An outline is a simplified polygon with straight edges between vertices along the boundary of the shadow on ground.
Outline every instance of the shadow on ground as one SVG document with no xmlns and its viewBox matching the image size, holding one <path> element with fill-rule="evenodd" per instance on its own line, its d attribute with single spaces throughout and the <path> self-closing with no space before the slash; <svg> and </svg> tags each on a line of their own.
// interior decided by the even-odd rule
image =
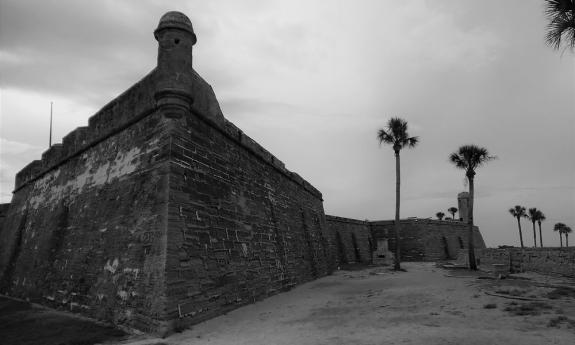
<svg viewBox="0 0 575 345">
<path fill-rule="evenodd" d="M 14 300 L 0 295 L 0 343 L 14 345 L 44 345 L 48 344 L 59 345 L 85 345 L 125 339 L 127 334 L 120 330 L 91 320 L 78 317 L 74 315 L 35 306 L 23 301 Z"/>
</svg>

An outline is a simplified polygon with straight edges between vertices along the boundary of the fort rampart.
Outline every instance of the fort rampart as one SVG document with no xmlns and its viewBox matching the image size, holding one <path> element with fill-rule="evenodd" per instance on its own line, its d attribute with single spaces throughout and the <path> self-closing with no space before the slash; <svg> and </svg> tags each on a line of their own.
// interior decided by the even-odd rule
<svg viewBox="0 0 575 345">
<path fill-rule="evenodd" d="M 0 288 L 3 293 L 153 332 L 166 333 L 182 324 L 194 323 L 329 273 L 334 269 L 334 239 L 326 225 L 321 193 L 298 175 L 287 170 L 283 163 L 224 118 L 212 89 L 192 68 L 192 47 L 197 40 L 189 19 L 180 13 L 170 12 L 163 16 L 154 34 L 158 42 L 158 66 L 145 77 L 90 118 L 88 126 L 76 129 L 17 174 L 14 195 L 2 227 L 0 247 Z"/>
<path fill-rule="evenodd" d="M 564 248 L 500 248 L 490 248 L 484 249 L 478 252 L 480 260 L 480 269 L 493 270 L 493 264 L 505 265 L 506 269 L 511 272 L 521 272 L 530 271 L 548 274 L 557 274 L 575 277 L 575 247 L 568 247 Z"/>
<path fill-rule="evenodd" d="M 468 245 L 468 225 L 460 221 L 440 220 L 414 218 L 401 220 L 401 261 L 432 261 L 453 260 L 457 258 L 460 249 L 466 249 Z M 328 225 L 335 234 L 336 240 L 338 262 L 342 263 L 363 262 L 371 262 L 373 252 L 377 251 L 378 244 L 383 239 L 388 246 L 387 250 L 394 253 L 396 242 L 393 220 L 379 221 L 364 221 L 339 217 L 327 216 Z M 475 247 L 480 249 L 486 246 L 478 228 L 474 227 Z"/>
</svg>

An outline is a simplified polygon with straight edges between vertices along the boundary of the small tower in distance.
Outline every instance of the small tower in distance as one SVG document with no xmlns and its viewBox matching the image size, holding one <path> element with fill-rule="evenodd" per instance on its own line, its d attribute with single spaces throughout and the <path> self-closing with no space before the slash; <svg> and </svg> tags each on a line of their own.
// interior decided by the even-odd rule
<svg viewBox="0 0 575 345">
<path fill-rule="evenodd" d="M 462 192 L 458 194 L 458 207 L 459 211 L 460 221 L 467 223 L 468 221 L 469 200 L 469 193 L 467 192 Z"/>
</svg>

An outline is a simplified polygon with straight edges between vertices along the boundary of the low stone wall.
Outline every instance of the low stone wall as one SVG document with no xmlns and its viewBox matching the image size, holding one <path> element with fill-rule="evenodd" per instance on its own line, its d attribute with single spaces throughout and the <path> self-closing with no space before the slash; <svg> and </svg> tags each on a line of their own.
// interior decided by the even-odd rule
<svg viewBox="0 0 575 345">
<path fill-rule="evenodd" d="M 372 259 L 372 251 L 376 249 L 370 231 L 370 222 L 340 217 L 326 215 L 327 224 L 333 234 L 335 234 L 336 240 L 337 254 L 336 259 L 338 264 L 353 263 L 371 263 Z"/>
<path fill-rule="evenodd" d="M 480 250 L 480 269 L 493 270 L 493 264 L 504 264 L 512 272 L 520 272 L 531 271 L 543 273 L 561 274 L 568 276 L 575 277 L 575 247 L 567 248 L 513 248 L 499 249 L 491 248 Z"/>
<path fill-rule="evenodd" d="M 468 248 L 468 239 L 469 229 L 467 224 L 459 221 L 454 221 L 423 219 L 401 219 L 401 257 L 403 261 L 433 261 L 452 260 L 458 257 L 459 250 Z M 394 227 L 394 220 L 387 221 L 378 221 L 370 222 L 372 234 L 376 240 L 384 238 L 389 240 L 389 249 L 394 252 L 396 243 Z M 474 245 L 476 249 L 480 249 L 485 248 L 485 243 L 479 230 L 475 225 L 474 230 Z"/>
</svg>

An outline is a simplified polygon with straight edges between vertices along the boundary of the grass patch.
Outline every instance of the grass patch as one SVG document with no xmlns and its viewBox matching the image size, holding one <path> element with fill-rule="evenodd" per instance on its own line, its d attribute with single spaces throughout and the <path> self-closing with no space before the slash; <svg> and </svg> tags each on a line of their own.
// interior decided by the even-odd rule
<svg viewBox="0 0 575 345">
<path fill-rule="evenodd" d="M 561 324 L 566 324 L 568 328 L 575 328 L 575 320 L 573 320 L 565 316 L 561 315 L 554 318 L 553 318 L 548 322 L 547 327 L 550 327 L 559 328 Z"/>
<path fill-rule="evenodd" d="M 509 312 L 514 315 L 520 316 L 524 316 L 528 315 L 532 316 L 539 315 L 543 313 L 549 313 L 549 310 L 552 309 L 552 306 L 546 303 L 542 302 L 538 302 L 518 303 L 513 302 L 508 304 L 504 310 Z"/>
<path fill-rule="evenodd" d="M 559 287 L 557 288 L 556 288 L 552 291 L 546 294 L 549 299 L 572 298 L 575 298 L 575 290 L 574 288 L 566 287 Z"/>
<path fill-rule="evenodd" d="M 490 304 L 486 304 L 482 307 L 485 309 L 493 309 L 497 308 L 497 305 L 493 303 L 488 303 Z"/>
<path fill-rule="evenodd" d="M 500 289 L 495 291 L 495 293 L 506 295 L 515 296 L 522 296 L 527 292 L 524 290 L 514 288 L 512 289 Z"/>
</svg>

